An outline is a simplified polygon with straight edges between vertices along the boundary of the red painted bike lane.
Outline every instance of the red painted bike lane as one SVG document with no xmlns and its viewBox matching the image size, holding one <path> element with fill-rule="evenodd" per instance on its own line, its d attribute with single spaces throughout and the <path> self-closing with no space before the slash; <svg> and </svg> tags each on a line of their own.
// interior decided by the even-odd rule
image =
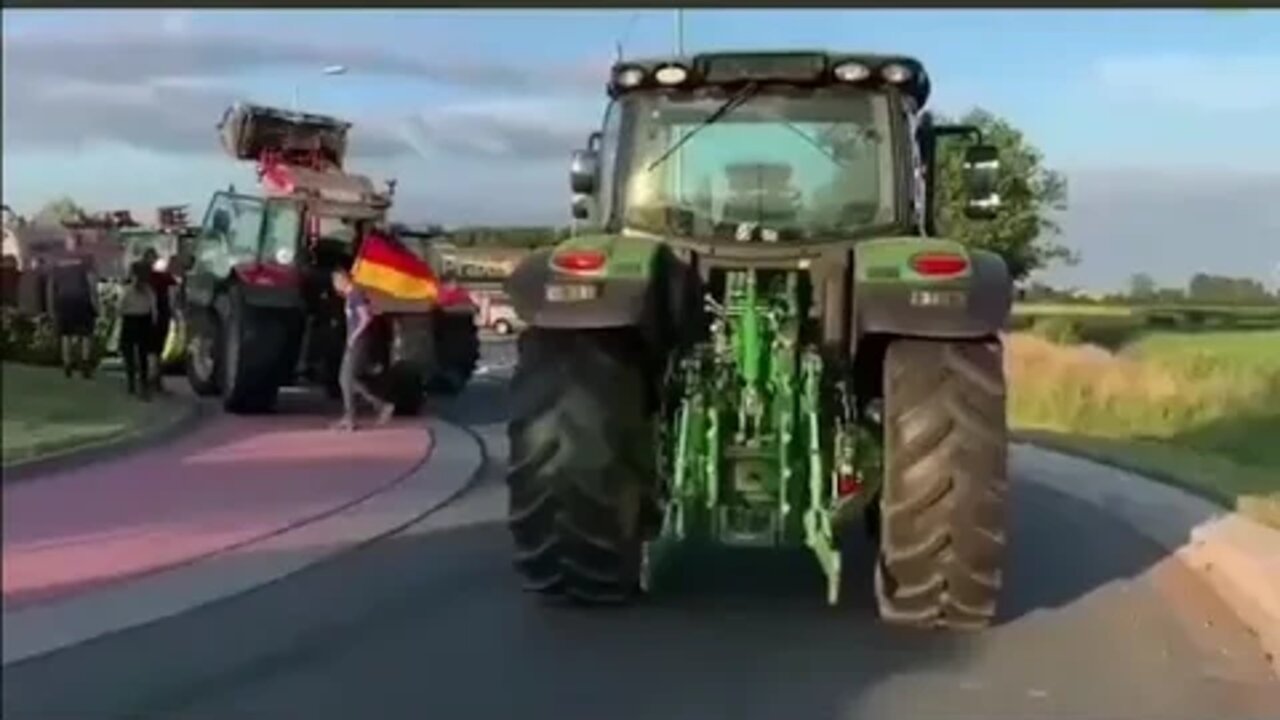
<svg viewBox="0 0 1280 720">
<path fill-rule="evenodd" d="M 185 562 L 266 536 L 308 521 L 396 484 L 425 460 L 431 449 L 431 437 L 422 422 L 406 422 L 348 434 L 327 429 L 324 418 L 278 415 L 253 418 L 220 416 L 205 423 L 199 430 L 167 446 L 142 451 L 125 457 L 3 487 L 3 596 L 6 609 L 52 600 Z"/>
</svg>

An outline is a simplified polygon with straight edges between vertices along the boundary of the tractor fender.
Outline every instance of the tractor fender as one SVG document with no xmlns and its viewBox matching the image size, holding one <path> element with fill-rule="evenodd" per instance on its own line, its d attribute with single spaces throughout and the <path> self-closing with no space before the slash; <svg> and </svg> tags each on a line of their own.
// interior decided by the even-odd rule
<svg viewBox="0 0 1280 720">
<path fill-rule="evenodd" d="M 857 334 L 887 334 L 922 337 L 953 338 L 974 338 L 994 335 L 1005 328 L 1011 313 L 1013 294 L 1012 282 L 1006 263 L 997 253 L 967 247 L 954 241 L 915 238 L 866 241 L 855 248 L 855 272 L 854 305 Z M 937 253 L 963 256 L 968 261 L 964 272 L 949 276 L 927 277 L 912 270 L 911 259 L 921 253 Z"/>
<path fill-rule="evenodd" d="M 696 301 L 699 296 L 697 274 L 666 246 L 653 241 L 622 236 L 597 236 L 570 239 L 553 248 L 532 253 L 519 264 L 505 283 L 505 290 L 518 317 L 530 327 L 557 329 L 594 329 L 638 327 L 672 342 L 689 325 L 698 308 Z M 582 250 L 603 252 L 607 259 L 602 267 L 589 273 L 562 272 L 551 262 L 557 254 Z M 586 298 L 562 291 L 563 287 L 587 285 L 594 287 L 593 295 Z"/>
</svg>

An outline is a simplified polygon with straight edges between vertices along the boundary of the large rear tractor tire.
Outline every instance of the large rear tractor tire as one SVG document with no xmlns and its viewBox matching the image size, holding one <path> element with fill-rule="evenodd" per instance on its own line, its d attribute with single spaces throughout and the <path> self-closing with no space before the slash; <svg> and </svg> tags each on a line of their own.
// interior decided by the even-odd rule
<svg viewBox="0 0 1280 720">
<path fill-rule="evenodd" d="M 283 378 L 282 366 L 288 327 L 283 316 L 286 311 L 253 307 L 246 304 L 238 288 L 233 286 L 227 296 L 226 310 L 222 324 L 221 348 L 223 379 L 223 404 L 226 411 L 236 414 L 247 414 L 268 412 L 274 408 Z"/>
<path fill-rule="evenodd" d="M 913 339 L 890 342 L 884 361 L 885 478 L 880 503 L 880 551 L 876 566 L 875 588 L 881 618 L 890 623 L 929 628 L 976 629 L 989 626 L 996 613 L 1006 541 L 1005 508 L 1008 485 L 1006 399 L 1002 349 L 999 341 L 930 341 Z"/>
<path fill-rule="evenodd" d="M 624 331 L 569 331 L 532 328 L 520 337 L 519 357 L 511 385 L 512 418 L 509 424 L 509 525 L 515 544 L 515 566 L 524 578 L 526 590 L 592 604 L 622 603 L 631 599 L 639 586 L 643 538 L 642 519 L 652 501 L 656 480 L 654 414 L 650 408 L 648 384 L 635 336 Z"/>
<path fill-rule="evenodd" d="M 478 329 L 472 313 L 438 312 L 435 319 L 435 342 L 436 370 L 427 382 L 427 392 L 445 395 L 456 395 L 464 389 L 473 375 L 478 364 L 480 352 Z"/>
<path fill-rule="evenodd" d="M 387 371 L 386 384 L 386 398 L 394 404 L 396 416 L 414 417 L 420 413 L 425 401 L 424 381 L 420 368 L 411 363 L 396 363 Z"/>
</svg>

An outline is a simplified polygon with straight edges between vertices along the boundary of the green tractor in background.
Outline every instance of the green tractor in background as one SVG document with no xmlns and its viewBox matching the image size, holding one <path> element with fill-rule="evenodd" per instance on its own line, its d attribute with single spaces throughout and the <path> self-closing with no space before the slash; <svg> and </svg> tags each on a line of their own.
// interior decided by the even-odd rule
<svg viewBox="0 0 1280 720">
<path fill-rule="evenodd" d="M 128 270 L 134 262 L 140 261 L 147 250 L 154 250 L 174 279 L 180 279 L 191 260 L 192 247 L 198 230 L 187 222 L 187 206 L 163 206 L 157 210 L 157 225 L 124 228 L 115 232 L 115 239 L 120 248 L 120 263 L 111 274 L 110 281 L 120 284 L 128 283 Z M 181 374 L 185 366 L 186 324 L 183 312 L 183 286 L 179 283 L 174 287 L 173 312 L 160 359 L 162 372 Z M 119 319 L 114 317 L 110 346 L 114 353 L 118 347 Z"/>
<path fill-rule="evenodd" d="M 923 108 L 931 88 L 923 66 L 912 58 L 818 52 L 725 53 L 617 63 L 612 70 L 604 125 L 572 159 L 573 214 L 593 229 L 526 258 L 508 279 L 507 290 L 528 330 L 522 335 L 511 389 L 509 517 L 517 568 L 528 590 L 587 603 L 620 603 L 652 589 L 685 548 L 810 548 L 826 576 L 828 603 L 837 604 L 852 531 L 864 527 L 878 543 L 874 584 L 881 618 L 900 625 L 959 628 L 986 627 L 995 615 L 1005 549 L 1007 470 L 1005 386 L 1000 335 L 1011 309 L 1012 282 L 1000 256 L 935 237 L 937 143 L 949 135 L 972 139 L 964 154 L 968 216 L 988 219 L 998 212 L 998 155 L 974 127 L 935 125 Z"/>
</svg>

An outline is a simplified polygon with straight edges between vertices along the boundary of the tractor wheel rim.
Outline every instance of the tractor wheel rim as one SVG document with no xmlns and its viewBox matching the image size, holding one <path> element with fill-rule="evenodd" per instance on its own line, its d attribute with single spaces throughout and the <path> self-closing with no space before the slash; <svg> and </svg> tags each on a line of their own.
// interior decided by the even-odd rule
<svg viewBox="0 0 1280 720">
<path fill-rule="evenodd" d="M 200 337 L 194 337 L 191 342 L 190 351 L 193 363 L 199 376 L 203 377 L 207 377 L 211 374 L 213 364 L 211 344 L 207 339 Z"/>
</svg>

